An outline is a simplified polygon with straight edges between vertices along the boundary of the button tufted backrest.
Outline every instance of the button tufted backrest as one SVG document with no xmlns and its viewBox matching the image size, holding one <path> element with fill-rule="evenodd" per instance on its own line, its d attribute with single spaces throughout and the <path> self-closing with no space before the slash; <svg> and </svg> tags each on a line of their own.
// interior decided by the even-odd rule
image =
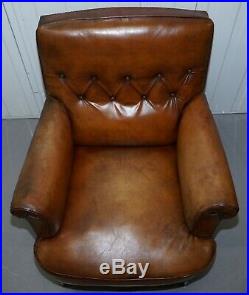
<svg viewBox="0 0 249 295">
<path fill-rule="evenodd" d="M 192 98 L 204 90 L 212 40 L 213 30 L 213 24 L 205 12 L 177 10 L 157 8 L 109 8 L 46 16 L 41 18 L 37 33 L 37 40 L 43 75 L 47 95 L 58 99 L 65 107 L 71 120 L 75 143 L 85 145 L 161 145 L 171 143 L 176 140 L 178 123 L 183 108 Z"/>
</svg>

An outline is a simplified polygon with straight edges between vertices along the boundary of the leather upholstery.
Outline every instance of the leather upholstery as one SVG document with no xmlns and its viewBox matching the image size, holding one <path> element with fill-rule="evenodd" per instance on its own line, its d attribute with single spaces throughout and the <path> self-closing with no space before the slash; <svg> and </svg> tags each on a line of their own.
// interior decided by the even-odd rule
<svg viewBox="0 0 249 295">
<path fill-rule="evenodd" d="M 67 193 L 67 188 L 69 183 L 73 154 L 73 145 L 70 122 L 68 117 L 62 105 L 57 101 L 49 97 L 45 103 L 43 111 L 38 125 L 32 141 L 15 190 L 14 197 L 11 208 L 12 212 L 21 217 L 28 217 L 39 236 L 46 236 L 55 234 L 60 227 L 63 216 Z"/>
<path fill-rule="evenodd" d="M 184 276 L 189 276 L 208 266 L 213 256 L 215 245 L 213 240 L 201 240 L 190 234 L 184 221 L 183 211 L 177 174 L 176 153 L 176 146 L 161 147 L 80 147 L 75 149 L 75 157 L 68 197 L 67 209 L 61 230 L 54 238 L 37 242 L 36 253 L 39 261 L 47 271 L 64 275 L 70 273 L 73 277 L 84 280 L 91 278 L 110 280 L 125 280 L 136 279 L 138 284 L 140 280 L 134 275 L 103 275 L 97 269 L 102 262 L 112 263 L 111 258 L 117 257 L 128 261 L 144 263 L 149 262 L 148 278 L 166 280 L 172 277 L 178 279 Z"/>
<path fill-rule="evenodd" d="M 37 32 L 37 37 L 40 56 L 47 93 L 63 102 L 67 109 L 73 125 L 74 140 L 77 144 L 98 145 L 162 145 L 175 142 L 177 134 L 177 125 L 182 109 L 189 100 L 203 90 L 205 82 L 213 32 L 213 23 L 206 17 L 183 17 L 179 18 L 150 16 L 113 18 L 107 18 L 101 17 L 82 21 L 80 15 L 71 19 L 49 22 L 43 21 Z"/>
<path fill-rule="evenodd" d="M 173 284 L 199 276 L 211 266 L 215 252 L 214 232 L 221 219 L 234 216 L 239 211 L 231 176 L 225 154 L 204 94 L 204 90 L 212 41 L 213 24 L 205 12 L 149 8 L 116 8 L 67 13 L 42 17 L 37 32 L 37 40 L 47 97 L 45 105 L 16 187 L 11 207 L 11 212 L 30 221 L 36 232 L 35 256 L 42 267 L 57 280 L 65 283 L 81 285 L 116 285 L 120 286 Z M 137 275 L 104 275 L 99 272 L 99 265 L 117 258 L 136 263 L 151 263 L 144 279 L 139 279 Z"/>
<path fill-rule="evenodd" d="M 184 111 L 179 127 L 177 147 L 178 147 L 178 166 L 183 202 L 187 224 L 194 234 L 203 237 L 208 237 L 212 236 L 213 232 L 221 218 L 231 217 L 236 215 L 238 208 L 233 184 L 231 180 L 231 176 L 228 165 L 216 127 L 205 97 L 202 95 L 195 97 Z"/>
</svg>

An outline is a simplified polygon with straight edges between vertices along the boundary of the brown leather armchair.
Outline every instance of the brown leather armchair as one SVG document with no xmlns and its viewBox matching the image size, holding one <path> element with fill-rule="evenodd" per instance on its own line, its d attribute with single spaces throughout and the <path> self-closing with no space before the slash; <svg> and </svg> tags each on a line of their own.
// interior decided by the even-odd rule
<svg viewBox="0 0 249 295">
<path fill-rule="evenodd" d="M 212 262 L 215 252 L 214 232 L 220 220 L 237 215 L 238 205 L 228 165 L 216 127 L 205 97 L 204 91 L 213 35 L 213 23 L 205 12 L 155 8 L 110 8 L 66 13 L 41 17 L 37 33 L 37 41 L 47 98 L 34 136 L 15 190 L 10 212 L 17 216 L 27 218 L 36 231 L 35 255 L 40 265 L 58 281 L 69 284 L 84 285 L 161 285 L 185 281 L 198 276 L 208 269 Z M 139 278 L 139 273 L 102 274 L 99 267 L 103 262 L 112 265 L 112 259 L 123 259 L 127 263 L 149 263 L 148 271 L 143 278 Z"/>
</svg>

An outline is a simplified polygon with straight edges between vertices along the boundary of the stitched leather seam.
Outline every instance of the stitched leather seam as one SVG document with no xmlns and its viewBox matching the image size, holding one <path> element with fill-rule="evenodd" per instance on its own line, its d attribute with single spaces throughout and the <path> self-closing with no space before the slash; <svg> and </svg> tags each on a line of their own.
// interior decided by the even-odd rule
<svg viewBox="0 0 249 295">
<path fill-rule="evenodd" d="M 195 16 L 171 16 L 151 15 L 134 15 L 120 16 L 116 15 L 118 16 L 112 16 L 92 17 L 83 17 L 67 19 L 48 21 L 45 23 L 40 24 L 40 27 L 48 25 L 46 26 L 48 26 L 52 24 L 57 24 L 62 22 L 73 21 L 93 21 L 104 20 L 117 19 L 121 19 L 148 18 L 157 18 L 176 19 L 185 19 L 198 20 L 209 21 L 211 20 L 207 17 Z"/>
</svg>

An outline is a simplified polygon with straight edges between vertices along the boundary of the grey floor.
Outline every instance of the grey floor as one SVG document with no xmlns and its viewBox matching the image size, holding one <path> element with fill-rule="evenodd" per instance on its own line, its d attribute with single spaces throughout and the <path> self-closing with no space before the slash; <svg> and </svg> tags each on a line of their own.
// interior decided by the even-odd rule
<svg viewBox="0 0 249 295">
<path fill-rule="evenodd" d="M 35 237 L 32 231 L 24 221 L 10 216 L 9 209 L 13 191 L 28 147 L 38 120 L 26 119 L 20 119 L 18 120 L 3 120 L 3 222 L 3 292 L 10 292 L 81 292 L 85 290 L 65 288 L 50 281 L 39 269 L 34 260 L 33 253 L 33 246 Z M 169 289 L 168 292 L 244 292 L 246 289 L 246 115 L 236 114 L 216 115 L 215 117 L 228 158 L 235 185 L 240 207 L 240 211 L 238 217 L 223 223 L 220 227 L 216 236 L 217 248 L 217 253 L 215 262 L 209 273 L 200 279 L 184 287 Z"/>
</svg>

